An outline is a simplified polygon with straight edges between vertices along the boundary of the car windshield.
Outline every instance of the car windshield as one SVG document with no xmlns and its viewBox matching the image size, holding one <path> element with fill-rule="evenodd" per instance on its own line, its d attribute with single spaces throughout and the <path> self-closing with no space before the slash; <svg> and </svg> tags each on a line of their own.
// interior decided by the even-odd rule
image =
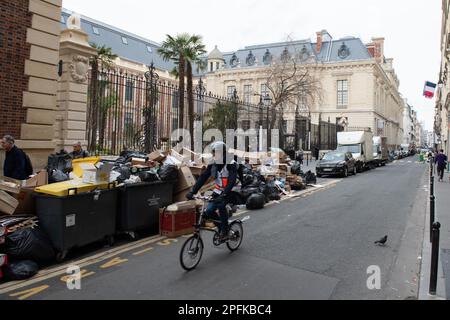
<svg viewBox="0 0 450 320">
<path fill-rule="evenodd" d="M 344 161 L 345 159 L 345 154 L 343 153 L 327 153 L 323 158 L 323 160 L 328 161 Z"/>
<path fill-rule="evenodd" d="M 337 150 L 337 151 L 342 152 L 349 152 L 353 154 L 361 153 L 361 146 L 358 144 L 354 145 L 351 145 L 339 146 Z"/>
</svg>

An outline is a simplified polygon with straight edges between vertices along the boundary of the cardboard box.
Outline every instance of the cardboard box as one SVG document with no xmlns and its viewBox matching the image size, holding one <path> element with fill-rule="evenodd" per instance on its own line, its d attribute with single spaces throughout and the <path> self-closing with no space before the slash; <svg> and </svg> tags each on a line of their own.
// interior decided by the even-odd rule
<svg viewBox="0 0 450 320">
<path fill-rule="evenodd" d="M 43 170 L 38 173 L 38 174 L 31 178 L 25 181 L 25 182 L 23 186 L 26 188 L 32 188 L 41 186 L 49 184 L 48 183 L 48 175 L 47 171 Z"/>
<path fill-rule="evenodd" d="M 205 172 L 207 167 L 205 166 L 191 166 L 189 167 L 193 175 L 198 177 L 199 176 L 203 174 Z"/>
<path fill-rule="evenodd" d="M 21 188 L 20 193 L 13 196 L 14 198 L 18 200 L 19 204 L 14 212 L 14 214 L 22 214 L 35 215 L 36 211 L 35 200 L 33 197 L 34 189 L 36 188 L 28 188 L 25 187 Z"/>
<path fill-rule="evenodd" d="M 7 192 L 0 190 L 0 213 L 4 213 L 10 215 L 14 214 L 15 211 L 19 204 L 19 201 L 15 198 L 7 193 Z"/>
<path fill-rule="evenodd" d="M 189 167 L 185 166 L 182 166 L 179 171 L 178 181 L 177 185 L 175 189 L 175 193 L 177 193 L 189 188 L 191 188 L 195 185 L 196 181 L 196 180 L 191 171 Z"/>
<path fill-rule="evenodd" d="M 110 163 L 101 163 L 101 162 L 96 165 L 89 163 L 79 164 L 83 171 L 82 182 L 85 183 L 96 184 L 105 183 L 109 183 L 110 174 L 114 164 Z"/>
<path fill-rule="evenodd" d="M 148 157 L 150 161 L 163 162 L 167 156 L 169 154 L 158 151 L 154 151 L 148 155 Z"/>
<path fill-rule="evenodd" d="M 20 189 L 23 183 L 22 181 L 2 176 L 0 176 L 0 190 L 1 190 L 12 193 L 17 194 L 20 192 Z"/>
</svg>

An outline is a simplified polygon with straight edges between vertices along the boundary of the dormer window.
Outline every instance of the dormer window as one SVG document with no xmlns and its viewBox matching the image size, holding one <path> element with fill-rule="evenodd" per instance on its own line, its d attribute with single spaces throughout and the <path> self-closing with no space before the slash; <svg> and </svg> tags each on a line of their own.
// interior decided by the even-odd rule
<svg viewBox="0 0 450 320">
<path fill-rule="evenodd" d="M 272 60 L 272 55 L 269 50 L 270 49 L 267 49 L 264 55 L 263 60 L 264 65 L 268 65 L 271 64 Z"/>
<path fill-rule="evenodd" d="M 246 64 L 249 66 L 253 66 L 255 64 L 256 60 L 255 56 L 253 55 L 252 51 L 250 51 L 246 59 Z"/>
<path fill-rule="evenodd" d="M 286 46 L 281 55 L 281 59 L 283 62 L 287 62 L 291 57 L 287 47 Z"/>
<path fill-rule="evenodd" d="M 122 39 L 122 43 L 126 45 L 128 45 L 128 43 L 127 38 L 123 37 L 121 37 Z"/>
<path fill-rule="evenodd" d="M 233 68 L 238 66 L 239 62 L 239 60 L 235 53 L 234 53 L 230 61 L 231 68 L 232 66 Z"/>
<path fill-rule="evenodd" d="M 305 61 L 309 58 L 310 54 L 309 54 L 308 50 L 305 45 L 304 45 L 299 54 L 299 58 L 301 61 Z"/>
<path fill-rule="evenodd" d="M 97 35 L 100 35 L 99 30 L 97 27 L 93 26 L 92 27 L 93 33 Z"/>
<path fill-rule="evenodd" d="M 345 59 L 346 58 L 350 55 L 350 51 L 344 41 L 338 51 L 338 55 L 341 59 Z"/>
<path fill-rule="evenodd" d="M 150 53 L 152 53 L 152 49 L 150 45 L 149 47 L 147 44 L 147 51 Z"/>
</svg>

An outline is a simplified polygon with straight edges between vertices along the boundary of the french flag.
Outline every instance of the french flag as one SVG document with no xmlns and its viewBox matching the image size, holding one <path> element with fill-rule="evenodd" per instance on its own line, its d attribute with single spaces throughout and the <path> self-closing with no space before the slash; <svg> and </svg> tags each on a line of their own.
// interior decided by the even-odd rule
<svg viewBox="0 0 450 320">
<path fill-rule="evenodd" d="M 427 98 L 432 99 L 434 96 L 436 88 L 437 85 L 433 83 L 427 81 L 425 84 L 424 92 L 423 95 Z"/>
</svg>

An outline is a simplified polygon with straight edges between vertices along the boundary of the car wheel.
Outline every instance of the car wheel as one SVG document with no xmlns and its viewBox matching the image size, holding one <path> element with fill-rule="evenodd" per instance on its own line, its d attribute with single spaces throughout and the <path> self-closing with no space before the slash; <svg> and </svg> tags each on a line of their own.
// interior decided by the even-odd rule
<svg viewBox="0 0 450 320">
<path fill-rule="evenodd" d="M 317 178 L 322 178 L 322 175 L 320 174 L 316 174 Z"/>
<path fill-rule="evenodd" d="M 356 164 L 353 168 L 353 175 L 356 176 L 357 174 L 357 169 Z"/>
<path fill-rule="evenodd" d="M 346 178 L 348 177 L 348 169 L 346 166 L 344 169 L 343 177 Z"/>
</svg>

